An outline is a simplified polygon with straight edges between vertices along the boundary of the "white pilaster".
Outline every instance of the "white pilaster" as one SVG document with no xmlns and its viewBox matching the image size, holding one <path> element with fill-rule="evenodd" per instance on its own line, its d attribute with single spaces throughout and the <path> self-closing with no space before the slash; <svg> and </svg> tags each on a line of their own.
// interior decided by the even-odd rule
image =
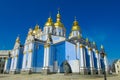
<svg viewBox="0 0 120 80">
<path fill-rule="evenodd" d="M 49 66 L 50 54 L 50 45 L 49 44 L 45 44 L 44 49 L 44 64 L 43 68 L 46 68 L 46 70 Z"/>
<path fill-rule="evenodd" d="M 23 57 L 22 70 L 23 71 L 27 69 L 27 64 L 26 66 L 27 62 L 26 64 L 27 60 L 28 55 L 27 57 L 28 51 L 28 44 L 25 44 L 24 52 L 22 53 L 24 53 Z"/>
<path fill-rule="evenodd" d="M 26 66 L 26 53 L 24 52 L 23 58 L 22 69 L 23 70 L 25 70 Z"/>
<path fill-rule="evenodd" d="M 46 65 L 46 51 L 47 53 L 45 46 L 44 49 L 44 60 L 43 69 Z"/>
<path fill-rule="evenodd" d="M 108 63 L 106 55 L 104 57 L 104 63 L 106 72 L 108 72 Z"/>
<path fill-rule="evenodd" d="M 50 44 L 48 43 L 47 42 L 44 46 L 44 51 L 45 49 L 44 54 L 44 64 L 42 73 L 44 74 L 48 74 L 50 72 L 50 68 L 48 67 L 50 67 L 49 63 L 49 59 L 50 55 L 49 57 L 50 53 Z"/>
<path fill-rule="evenodd" d="M 86 57 L 84 47 L 81 43 L 80 45 L 80 73 L 83 74 L 87 74 L 86 61 Z"/>
<path fill-rule="evenodd" d="M 77 46 L 77 56 L 76 54 L 78 60 L 79 58 L 80 60 L 80 48 L 79 47 L 80 45 L 78 41 L 76 48 Z"/>
<path fill-rule="evenodd" d="M 80 68 L 84 68 L 84 55 L 83 46 L 84 45 L 80 44 L 80 62 L 81 60 L 80 64 Z"/>
<path fill-rule="evenodd" d="M 93 73 L 94 69 L 94 64 L 93 53 L 91 48 L 88 48 L 88 50 L 90 61 L 90 66 L 91 74 L 94 74 L 94 71 Z"/>
<path fill-rule="evenodd" d="M 13 70 L 14 58 L 13 56 L 11 60 L 10 71 L 12 71 Z"/>
<path fill-rule="evenodd" d="M 7 70 L 8 58 L 5 60 L 4 72 L 8 71 Z"/>
<path fill-rule="evenodd" d="M 93 49 L 94 53 L 95 51 L 95 56 L 97 60 L 97 68 L 98 74 L 101 74 L 101 66 L 100 59 L 100 55 L 98 51 L 98 50 Z"/>
<path fill-rule="evenodd" d="M 29 45 L 28 58 L 28 62 L 27 67 L 29 71 L 32 67 L 32 58 L 34 47 L 34 43 L 32 41 Z"/>
</svg>

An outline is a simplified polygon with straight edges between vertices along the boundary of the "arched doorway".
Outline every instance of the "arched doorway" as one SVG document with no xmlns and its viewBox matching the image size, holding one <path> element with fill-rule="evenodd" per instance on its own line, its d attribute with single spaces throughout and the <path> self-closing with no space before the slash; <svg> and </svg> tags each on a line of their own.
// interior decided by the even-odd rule
<svg viewBox="0 0 120 80">
<path fill-rule="evenodd" d="M 70 66 L 67 60 L 63 62 L 60 66 L 60 72 L 67 73 L 72 73 L 72 71 Z"/>
</svg>

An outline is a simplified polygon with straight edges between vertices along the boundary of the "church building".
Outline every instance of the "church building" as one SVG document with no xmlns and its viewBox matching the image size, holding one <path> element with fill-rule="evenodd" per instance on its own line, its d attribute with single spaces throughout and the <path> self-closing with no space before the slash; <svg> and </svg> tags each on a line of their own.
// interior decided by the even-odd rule
<svg viewBox="0 0 120 80">
<path fill-rule="evenodd" d="M 44 26 L 43 30 L 38 26 L 40 25 L 36 25 L 34 29 L 30 28 L 24 44 L 23 46 L 20 42 L 20 37 L 18 36 L 15 43 L 14 47 L 11 51 L 10 55 L 6 60 L 4 70 L 5 73 L 10 73 L 14 74 L 19 73 L 29 73 L 27 74 L 36 73 L 41 73 L 45 74 L 54 73 L 63 73 L 67 71 L 67 72 L 85 74 L 102 74 L 105 67 L 106 73 L 108 70 L 108 65 L 107 58 L 103 45 L 101 45 L 101 49 L 99 51 L 95 42 L 91 42 L 88 38 L 85 39 L 82 35 L 81 29 L 77 20 L 76 21 L 76 17 L 74 21 L 73 20 L 73 25 L 71 28 L 71 32 L 68 38 L 66 36 L 66 29 L 64 25 L 61 20 L 61 16 L 59 10 L 56 16 L 56 20 L 55 24 L 50 16 Z M 103 55 L 100 54 L 104 53 L 104 55 Z M 105 57 L 103 58 L 102 56 L 103 56 Z"/>
</svg>

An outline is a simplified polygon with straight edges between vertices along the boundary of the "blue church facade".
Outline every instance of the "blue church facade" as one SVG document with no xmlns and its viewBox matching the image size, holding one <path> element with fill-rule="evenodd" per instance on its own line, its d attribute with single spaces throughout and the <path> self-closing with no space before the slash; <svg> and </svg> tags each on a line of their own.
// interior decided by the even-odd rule
<svg viewBox="0 0 120 80">
<path fill-rule="evenodd" d="M 100 50 L 98 50 L 97 45 L 93 42 L 89 41 L 88 38 L 83 38 L 81 32 L 80 27 L 77 20 L 75 18 L 75 21 L 73 23 L 72 29 L 68 39 L 66 37 L 66 30 L 62 22 L 61 21 L 61 16 L 58 10 L 56 21 L 54 24 L 51 17 L 50 16 L 45 24 L 43 31 L 39 28 L 39 25 L 36 25 L 34 29 L 29 29 L 27 37 L 25 41 L 24 45 L 21 45 L 19 36 L 17 37 L 13 50 L 12 50 L 10 55 L 6 60 L 4 71 L 6 73 L 14 73 L 12 74 L 19 73 L 35 73 L 39 72 L 44 74 L 53 73 L 64 73 L 66 64 L 72 73 L 89 74 L 102 74 L 102 70 L 103 70 L 105 66 L 105 70 L 108 71 L 108 66 L 107 57 L 104 53 L 104 58 L 101 57 L 101 53 L 105 52 L 104 48 L 102 45 Z"/>
</svg>

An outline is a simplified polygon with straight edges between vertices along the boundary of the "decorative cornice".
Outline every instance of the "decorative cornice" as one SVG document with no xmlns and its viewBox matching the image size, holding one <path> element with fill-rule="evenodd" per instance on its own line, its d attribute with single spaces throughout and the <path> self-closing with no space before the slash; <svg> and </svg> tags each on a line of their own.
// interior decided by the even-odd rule
<svg viewBox="0 0 120 80">
<path fill-rule="evenodd" d="M 89 47 L 88 50 L 91 51 L 92 51 L 92 48 Z"/>
<path fill-rule="evenodd" d="M 28 51 L 31 53 L 34 51 L 32 49 Z"/>
<path fill-rule="evenodd" d="M 50 47 L 50 44 L 46 43 L 44 46 L 44 48 Z"/>
<path fill-rule="evenodd" d="M 84 47 L 81 43 L 80 46 L 80 48 L 83 48 Z"/>
</svg>

